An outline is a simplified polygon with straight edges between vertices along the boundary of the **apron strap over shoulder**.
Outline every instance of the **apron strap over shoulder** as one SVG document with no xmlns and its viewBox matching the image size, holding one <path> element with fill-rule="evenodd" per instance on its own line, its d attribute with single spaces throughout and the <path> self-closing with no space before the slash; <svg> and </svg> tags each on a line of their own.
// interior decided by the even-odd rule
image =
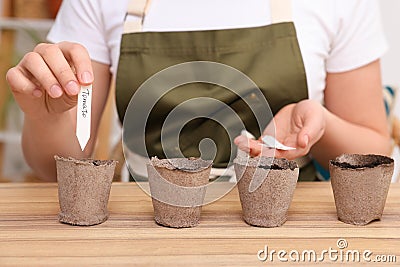
<svg viewBox="0 0 400 267">
<path fill-rule="evenodd" d="M 150 5 L 151 0 L 129 0 L 128 5 L 127 11 L 124 24 L 124 33 L 141 32 L 144 20 Z M 270 0 L 271 16 L 271 24 L 279 23 L 284 22 L 292 22 L 292 0 Z M 129 16 L 133 16 L 135 18 L 129 18 Z"/>
<path fill-rule="evenodd" d="M 143 23 L 149 7 L 150 5 L 151 0 L 129 0 L 127 11 L 125 18 L 124 25 L 124 33 L 126 33 L 141 32 L 142 30 Z M 129 17 L 132 16 L 133 18 Z"/>
<path fill-rule="evenodd" d="M 148 6 L 150 1 L 148 0 L 131 0 L 130 2 L 129 0 L 127 12 L 128 14 L 140 17 L 144 17 L 147 11 Z"/>
<path fill-rule="evenodd" d="M 293 21 L 292 16 L 292 0 L 270 0 L 271 16 L 271 24 L 274 24 L 284 22 L 291 22 Z"/>
</svg>

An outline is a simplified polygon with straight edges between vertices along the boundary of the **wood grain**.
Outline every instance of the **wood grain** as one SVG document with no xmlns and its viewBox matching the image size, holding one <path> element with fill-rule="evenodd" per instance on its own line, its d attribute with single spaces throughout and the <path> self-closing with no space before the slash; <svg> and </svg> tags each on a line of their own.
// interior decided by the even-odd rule
<svg viewBox="0 0 400 267">
<path fill-rule="evenodd" d="M 275 261 L 260 262 L 257 258 L 257 252 L 268 245 L 268 249 L 292 251 L 314 250 L 318 252 L 330 248 L 337 249 L 336 241 L 340 238 L 345 238 L 349 245 L 347 249 L 363 251 L 367 249 L 372 251 L 374 255 L 397 255 L 397 265 L 400 260 L 400 184 L 392 184 L 382 220 L 360 227 L 345 224 L 337 220 L 332 191 L 329 183 L 298 183 L 290 210 L 288 220 L 281 228 L 260 228 L 248 226 L 241 220 L 241 208 L 236 187 L 223 198 L 204 207 L 200 225 L 190 229 L 172 229 L 159 226 L 154 223 L 151 199 L 136 184 L 113 183 L 109 205 L 110 219 L 101 225 L 90 227 L 75 227 L 58 223 L 57 214 L 59 210 L 56 184 L 0 184 L 0 266 L 130 266 L 134 265 L 157 266 L 257 266 L 286 265 L 291 266 L 291 262 L 281 263 L 275 257 Z M 295 266 L 310 266 L 309 262 L 299 262 Z M 321 264 L 333 264 L 327 257 Z M 221 183 L 219 190 L 224 190 L 227 184 Z"/>
</svg>

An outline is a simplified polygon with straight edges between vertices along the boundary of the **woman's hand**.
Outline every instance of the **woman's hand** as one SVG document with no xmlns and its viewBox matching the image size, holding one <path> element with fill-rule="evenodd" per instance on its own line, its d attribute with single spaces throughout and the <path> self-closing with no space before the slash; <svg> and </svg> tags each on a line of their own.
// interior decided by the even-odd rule
<svg viewBox="0 0 400 267">
<path fill-rule="evenodd" d="M 273 120 L 266 128 L 263 133 L 263 135 L 268 135 L 275 136 L 276 139 L 287 146 L 295 147 L 295 150 L 288 151 L 269 149 L 262 145 L 261 138 L 258 140 L 249 139 L 243 136 L 240 136 L 235 139 L 235 144 L 242 150 L 248 152 L 252 157 L 262 155 L 279 157 L 280 158 L 294 159 L 308 154 L 311 148 L 324 135 L 326 121 L 325 116 L 325 110 L 320 103 L 312 100 L 304 100 L 296 104 L 290 104 L 282 108 L 275 116 Z"/>
<path fill-rule="evenodd" d="M 56 181 L 56 170 L 54 155 L 67 156 L 78 158 L 89 157 L 92 153 L 96 138 L 96 134 L 101 115 L 108 92 L 110 76 L 108 65 L 92 62 L 86 49 L 78 44 L 67 42 L 63 42 L 56 44 L 40 44 L 31 52 L 25 55 L 18 65 L 9 70 L 6 77 L 17 103 L 25 114 L 24 124 L 21 143 L 26 161 L 39 177 L 47 181 Z M 77 96 L 81 85 L 88 85 L 93 83 L 93 93 L 91 137 L 84 151 L 80 147 L 75 133 Z M 94 81 L 94 72 L 98 78 Z"/>
<path fill-rule="evenodd" d="M 80 89 L 80 85 L 87 85 L 93 83 L 93 74 L 91 60 L 87 51 L 84 47 L 75 43 L 64 42 L 56 44 L 41 44 L 37 45 L 33 52 L 27 53 L 19 63 L 19 64 L 8 71 L 6 77 L 15 98 L 20 107 L 27 117 L 33 119 L 39 119 L 67 111 L 76 106 L 77 98 Z"/>
</svg>

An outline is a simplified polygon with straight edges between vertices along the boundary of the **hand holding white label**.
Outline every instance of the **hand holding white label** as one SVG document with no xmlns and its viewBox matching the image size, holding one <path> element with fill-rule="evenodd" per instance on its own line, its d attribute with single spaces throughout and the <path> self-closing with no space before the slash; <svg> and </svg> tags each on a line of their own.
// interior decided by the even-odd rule
<svg viewBox="0 0 400 267">
<path fill-rule="evenodd" d="M 81 86 L 81 90 L 78 96 L 77 111 L 77 118 L 76 135 L 82 151 L 83 151 L 87 144 L 90 137 L 91 127 L 91 123 L 92 89 L 92 85 L 87 86 Z"/>
</svg>

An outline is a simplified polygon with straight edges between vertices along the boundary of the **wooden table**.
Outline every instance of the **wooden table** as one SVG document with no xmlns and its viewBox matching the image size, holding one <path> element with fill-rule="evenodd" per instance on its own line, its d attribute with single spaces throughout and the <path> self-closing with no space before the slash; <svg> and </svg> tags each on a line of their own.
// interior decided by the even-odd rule
<svg viewBox="0 0 400 267">
<path fill-rule="evenodd" d="M 115 266 L 120 265 L 181 266 L 246 266 L 294 265 L 286 253 L 287 262 L 281 263 L 275 254 L 272 262 L 268 259 L 264 263 L 258 259 L 257 253 L 267 245 L 269 250 L 285 250 L 289 253 L 296 249 L 300 254 L 307 250 L 314 250 L 319 253 L 330 248 L 338 250 L 337 239 L 344 238 L 349 246 L 343 250 L 358 250 L 361 254 L 365 249 L 373 252 L 371 259 L 379 254 L 397 256 L 397 263 L 386 263 L 385 266 L 400 265 L 400 184 L 392 184 L 382 220 L 360 227 L 345 224 L 337 220 L 333 197 L 329 183 L 298 183 L 289 213 L 288 221 L 280 228 L 260 228 L 248 226 L 241 220 L 241 208 L 236 188 L 225 197 L 204 207 L 200 225 L 190 229 L 172 229 L 159 226 L 154 223 L 151 199 L 135 184 L 114 183 L 112 189 L 109 205 L 110 217 L 108 221 L 98 226 L 86 227 L 75 227 L 58 223 L 57 214 L 59 210 L 56 184 L 0 184 L 0 266 Z M 327 254 L 322 264 L 332 264 Z M 307 261 L 296 265 L 310 266 Z M 367 266 L 381 265 L 371 263 Z M 297 254 L 291 254 L 294 259 Z"/>
</svg>

